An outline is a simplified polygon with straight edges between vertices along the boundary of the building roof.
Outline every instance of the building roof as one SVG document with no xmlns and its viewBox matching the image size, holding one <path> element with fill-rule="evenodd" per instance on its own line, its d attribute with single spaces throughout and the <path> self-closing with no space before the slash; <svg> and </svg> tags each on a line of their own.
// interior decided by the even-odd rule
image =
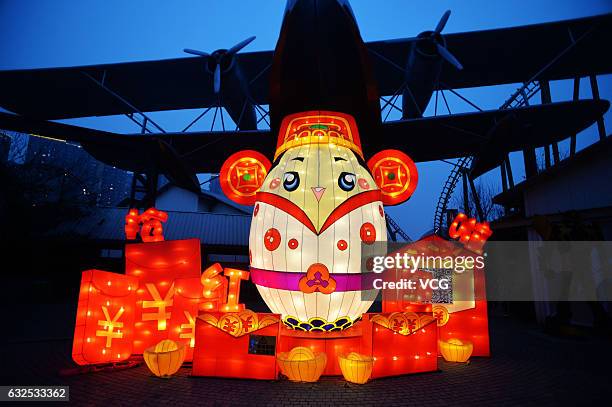
<svg viewBox="0 0 612 407">
<path fill-rule="evenodd" d="M 224 194 L 212 192 L 207 190 L 202 189 L 195 195 L 209 199 L 218 201 L 233 208 L 250 216 L 252 213 L 252 208 L 248 206 L 238 204 L 231 200 L 227 198 Z M 172 188 L 181 188 L 168 181 L 163 176 L 159 178 L 165 180 L 162 186 L 158 188 L 157 195 L 158 197 L 165 193 Z"/>
<path fill-rule="evenodd" d="M 602 157 L 605 159 L 609 159 L 612 148 L 612 137 L 606 137 L 606 138 L 589 146 L 578 152 L 572 157 L 565 159 L 545 170 L 540 172 L 536 175 L 527 179 L 516 185 L 512 188 L 499 194 L 492 199 L 494 203 L 506 206 L 512 206 L 521 205 L 523 198 L 523 194 L 526 190 L 554 177 L 560 176 L 564 172 L 573 170 L 578 166 L 589 165 L 592 161 Z"/>
<path fill-rule="evenodd" d="M 197 238 L 205 245 L 236 246 L 248 246 L 251 215 L 245 215 L 167 211 L 169 217 L 167 222 L 163 224 L 164 236 L 166 240 Z M 43 236 L 51 238 L 63 237 L 68 238 L 83 238 L 91 240 L 116 241 L 125 241 L 124 224 L 128 208 L 96 207 L 86 214 L 77 219 L 64 222 L 56 228 L 46 232 Z"/>
</svg>

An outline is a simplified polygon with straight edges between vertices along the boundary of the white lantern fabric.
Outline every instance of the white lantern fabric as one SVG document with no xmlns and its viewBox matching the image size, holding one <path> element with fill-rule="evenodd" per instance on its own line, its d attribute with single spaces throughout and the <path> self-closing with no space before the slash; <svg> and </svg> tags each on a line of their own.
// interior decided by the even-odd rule
<svg viewBox="0 0 612 407">
<path fill-rule="evenodd" d="M 360 281 L 362 243 L 385 242 L 387 234 L 384 211 L 377 187 L 368 169 L 351 149 L 337 144 L 312 143 L 289 148 L 277 160 L 258 192 L 252 220 L 249 243 L 251 267 L 253 280 L 266 303 L 273 312 L 281 314 L 285 322 L 299 329 L 314 330 L 334 330 L 346 328 L 368 310 L 377 294 L 376 290 L 361 291 L 356 281 Z M 313 264 L 325 272 L 316 276 L 308 275 L 311 280 L 303 280 Z M 325 278 L 334 279 L 335 291 L 326 293 L 330 287 L 323 287 Z M 303 292 L 315 287 L 319 283 L 323 284 L 315 292 Z"/>
</svg>

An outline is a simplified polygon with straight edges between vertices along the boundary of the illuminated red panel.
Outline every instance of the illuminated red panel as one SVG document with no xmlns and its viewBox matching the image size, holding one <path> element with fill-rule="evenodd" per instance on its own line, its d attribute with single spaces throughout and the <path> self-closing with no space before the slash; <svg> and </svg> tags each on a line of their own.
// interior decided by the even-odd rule
<svg viewBox="0 0 612 407">
<path fill-rule="evenodd" d="M 77 364 L 82 365 L 116 362 L 126 360 L 131 356 L 133 348 L 134 328 L 136 309 L 136 292 L 138 288 L 138 280 L 134 277 L 98 270 L 83 271 L 80 288 L 75 329 L 73 341 L 72 358 Z"/>
<path fill-rule="evenodd" d="M 485 278 L 485 268 L 479 268 L 476 262 L 473 270 L 474 286 L 474 308 L 464 310 L 456 312 L 446 313 L 446 317 L 441 321 L 438 329 L 440 339 L 446 341 L 455 338 L 465 341 L 471 341 L 474 345 L 472 356 L 490 356 L 490 350 Z M 402 290 L 383 290 L 383 313 L 396 312 L 435 312 L 431 304 L 425 304 L 404 299 Z M 424 245 L 430 242 L 435 242 L 435 249 L 443 251 L 431 254 L 446 256 L 446 251 L 451 250 L 453 255 L 466 256 L 477 256 L 479 253 L 468 250 L 455 243 L 447 241 L 437 236 L 428 236 L 410 247 L 420 252 L 426 250 Z M 444 307 L 444 304 L 438 304 L 437 307 Z M 440 315 L 436 316 L 440 319 Z"/>
<path fill-rule="evenodd" d="M 249 353 L 250 342 L 261 336 L 271 337 L 278 347 L 280 315 L 260 313 L 255 314 L 247 310 L 251 314 L 246 316 L 244 312 L 227 314 L 219 313 L 202 314 L 196 321 L 196 345 L 193 357 L 192 376 L 202 376 L 272 380 L 277 378 L 277 364 L 275 355 Z M 257 322 L 244 323 L 249 316 L 253 319 L 253 314 Z M 204 318 L 208 318 L 205 322 Z"/>
<path fill-rule="evenodd" d="M 174 306 L 174 296 L 176 289 L 175 280 L 181 278 L 199 278 L 201 269 L 200 248 L 200 243 L 198 239 L 191 239 L 126 245 L 126 274 L 139 278 L 139 288 L 137 292 L 137 305 L 135 329 L 134 354 L 142 354 L 145 349 L 168 337 L 170 319 L 173 312 L 183 315 L 183 309 Z"/>
<path fill-rule="evenodd" d="M 435 320 L 419 328 L 415 333 L 403 335 L 381 325 L 373 324 L 372 341 L 372 354 L 374 360 L 371 378 L 376 378 L 437 370 L 437 343 L 438 337 Z"/>
<path fill-rule="evenodd" d="M 474 268 L 475 308 L 470 309 L 449 314 L 448 321 L 444 325 L 439 327 L 439 335 L 441 340 L 447 341 L 453 338 L 457 338 L 463 341 L 471 341 L 474 346 L 472 356 L 490 356 L 490 347 L 488 323 L 488 314 L 484 273 L 484 269 Z"/>
<path fill-rule="evenodd" d="M 202 286 L 200 282 L 200 277 L 193 278 L 175 279 L 175 287 L 174 300 L 169 324 L 168 339 L 178 342 L 182 342 L 186 348 L 185 361 L 191 361 L 193 356 L 193 352 L 195 345 L 195 321 L 197 317 L 199 305 L 204 299 L 202 296 Z"/>
</svg>

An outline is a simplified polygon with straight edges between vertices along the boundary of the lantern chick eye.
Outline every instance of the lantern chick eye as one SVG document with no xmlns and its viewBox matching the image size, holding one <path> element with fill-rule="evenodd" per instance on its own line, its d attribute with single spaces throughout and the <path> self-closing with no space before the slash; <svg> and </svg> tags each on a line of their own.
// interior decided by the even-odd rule
<svg viewBox="0 0 612 407">
<path fill-rule="evenodd" d="M 295 191 L 298 187 L 300 183 L 300 179 L 298 173 L 294 171 L 290 171 L 285 173 L 283 179 L 283 186 L 286 190 L 290 192 Z"/>
<path fill-rule="evenodd" d="M 341 189 L 348 192 L 349 191 L 353 190 L 355 186 L 355 181 L 356 179 L 355 174 L 350 173 L 346 172 L 342 172 L 339 177 L 338 180 L 338 184 Z"/>
</svg>

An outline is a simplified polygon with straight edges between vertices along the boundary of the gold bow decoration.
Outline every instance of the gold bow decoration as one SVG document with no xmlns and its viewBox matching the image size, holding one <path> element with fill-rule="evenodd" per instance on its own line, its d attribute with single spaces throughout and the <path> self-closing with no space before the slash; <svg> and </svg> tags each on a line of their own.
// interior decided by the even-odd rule
<svg viewBox="0 0 612 407">
<path fill-rule="evenodd" d="M 222 330 L 235 337 L 239 337 L 271 325 L 280 322 L 279 318 L 271 315 L 265 315 L 260 319 L 257 313 L 247 309 L 238 313 L 224 313 L 218 318 L 214 315 L 205 313 L 200 315 L 198 318 L 221 330 Z"/>
<path fill-rule="evenodd" d="M 382 314 L 377 314 L 370 318 L 371 322 L 380 325 L 397 333 L 406 336 L 415 333 L 424 326 L 431 322 L 434 318 L 429 315 L 419 315 L 413 312 L 394 312 L 387 316 Z"/>
</svg>

